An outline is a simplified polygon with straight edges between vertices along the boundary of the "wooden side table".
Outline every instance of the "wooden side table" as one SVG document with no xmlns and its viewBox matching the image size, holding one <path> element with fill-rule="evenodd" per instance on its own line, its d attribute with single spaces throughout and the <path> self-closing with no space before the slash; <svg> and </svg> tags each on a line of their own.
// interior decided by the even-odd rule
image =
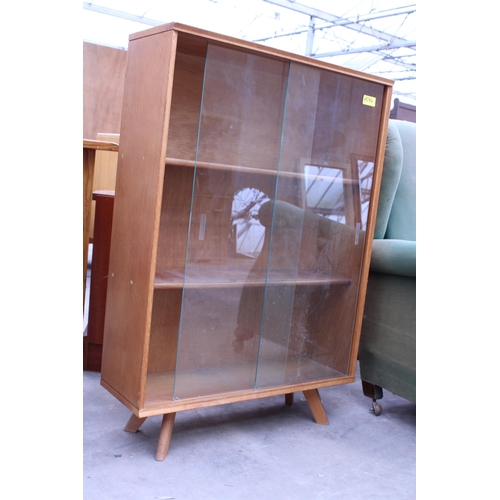
<svg viewBox="0 0 500 500">
<path fill-rule="evenodd" d="M 95 154 L 96 150 L 118 151 L 118 144 L 110 142 L 93 140 L 87 139 L 83 139 L 83 308 L 85 304 L 85 297 L 87 270 L 89 236 L 90 232 L 91 218 L 92 193 L 95 163 Z"/>
<path fill-rule="evenodd" d="M 83 369 L 91 371 L 101 371 L 101 365 L 107 286 L 113 210 L 115 192 L 111 190 L 98 190 L 93 193 L 92 199 L 96 202 L 95 210 L 92 267 L 90 286 L 87 334 L 83 339 Z"/>
</svg>

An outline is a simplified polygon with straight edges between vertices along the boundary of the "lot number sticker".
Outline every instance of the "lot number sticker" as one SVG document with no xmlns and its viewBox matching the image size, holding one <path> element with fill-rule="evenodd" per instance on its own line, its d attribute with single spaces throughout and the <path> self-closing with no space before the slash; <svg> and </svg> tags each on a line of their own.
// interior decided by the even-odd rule
<svg viewBox="0 0 500 500">
<path fill-rule="evenodd" d="M 371 96 L 365 95 L 363 97 L 363 105 L 369 106 L 371 107 L 375 107 L 376 103 L 376 98 Z"/>
</svg>

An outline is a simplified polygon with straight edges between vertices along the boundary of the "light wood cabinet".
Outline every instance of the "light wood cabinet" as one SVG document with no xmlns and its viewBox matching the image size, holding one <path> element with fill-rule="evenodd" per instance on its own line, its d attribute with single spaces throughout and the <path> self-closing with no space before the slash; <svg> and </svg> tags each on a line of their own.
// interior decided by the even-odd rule
<svg viewBox="0 0 500 500">
<path fill-rule="evenodd" d="M 391 81 L 178 24 L 169 24 L 130 36 L 124 94 L 109 271 L 101 383 L 134 413 L 125 430 L 136 431 L 147 416 L 164 415 L 156 459 L 165 458 L 176 411 L 284 394 L 289 404 L 293 393 L 303 391 L 317 423 L 329 423 L 317 389 L 355 381 L 355 369 L 392 88 Z"/>
</svg>

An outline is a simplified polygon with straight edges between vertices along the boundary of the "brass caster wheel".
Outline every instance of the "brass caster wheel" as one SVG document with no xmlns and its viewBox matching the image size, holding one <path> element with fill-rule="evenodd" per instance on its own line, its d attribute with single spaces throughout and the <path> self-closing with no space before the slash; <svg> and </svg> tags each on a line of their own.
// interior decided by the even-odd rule
<svg viewBox="0 0 500 500">
<path fill-rule="evenodd" d="M 373 411 L 375 415 L 375 416 L 379 416 L 382 412 L 382 408 L 380 404 L 375 401 L 373 401 L 372 405 Z"/>
</svg>

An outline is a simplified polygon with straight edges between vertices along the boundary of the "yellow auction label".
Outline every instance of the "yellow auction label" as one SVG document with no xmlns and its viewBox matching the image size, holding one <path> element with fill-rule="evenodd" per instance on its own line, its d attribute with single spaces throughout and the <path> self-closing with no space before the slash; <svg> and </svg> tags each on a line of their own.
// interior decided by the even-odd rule
<svg viewBox="0 0 500 500">
<path fill-rule="evenodd" d="M 363 97 L 363 105 L 374 107 L 375 107 L 376 103 L 376 98 L 371 96 L 365 95 Z"/>
</svg>

